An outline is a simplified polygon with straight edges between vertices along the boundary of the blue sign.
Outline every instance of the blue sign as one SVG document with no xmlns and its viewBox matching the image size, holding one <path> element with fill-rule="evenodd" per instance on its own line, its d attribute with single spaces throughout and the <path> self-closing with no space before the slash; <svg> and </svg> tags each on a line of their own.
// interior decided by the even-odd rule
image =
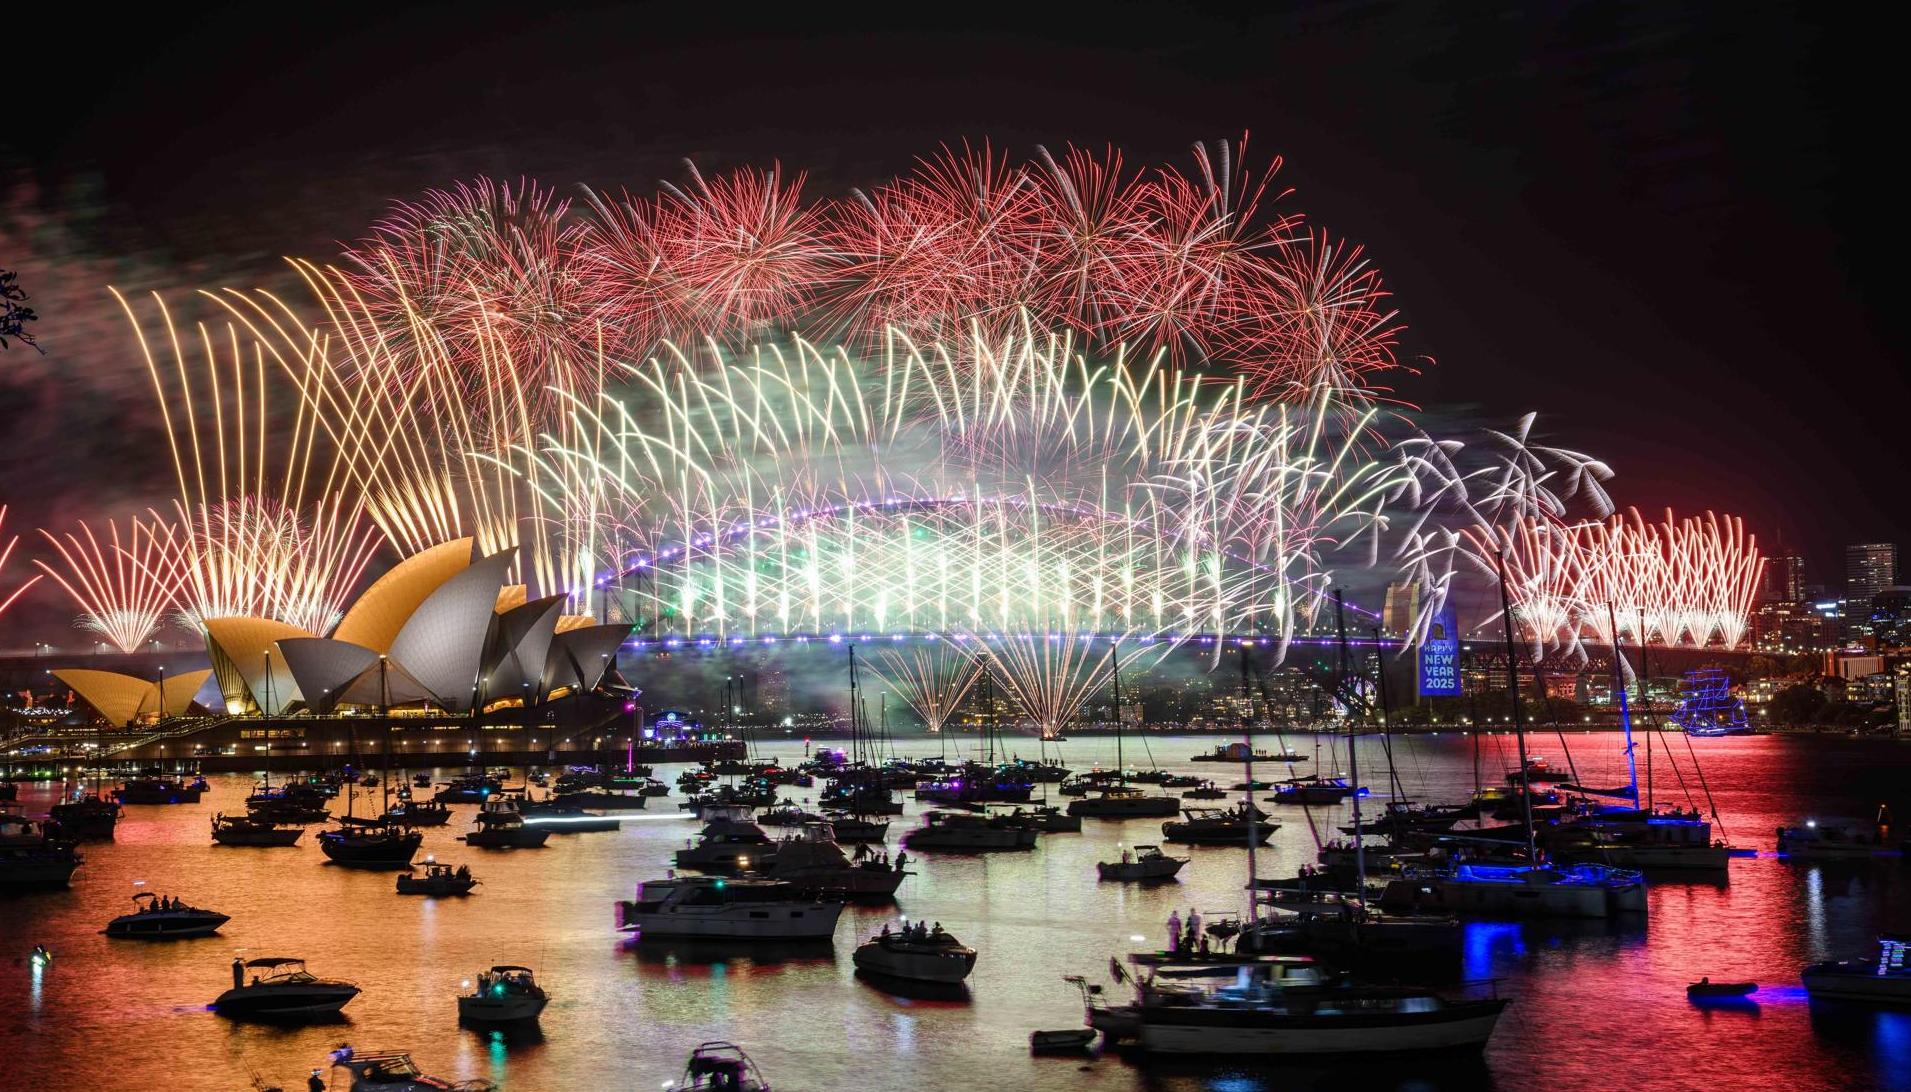
<svg viewBox="0 0 1911 1092">
<path fill-rule="evenodd" d="M 1459 669 L 1460 644 L 1455 613 L 1450 607 L 1440 611 L 1431 621 L 1419 650 L 1419 695 L 1424 696 L 1458 696 L 1461 692 Z"/>
</svg>

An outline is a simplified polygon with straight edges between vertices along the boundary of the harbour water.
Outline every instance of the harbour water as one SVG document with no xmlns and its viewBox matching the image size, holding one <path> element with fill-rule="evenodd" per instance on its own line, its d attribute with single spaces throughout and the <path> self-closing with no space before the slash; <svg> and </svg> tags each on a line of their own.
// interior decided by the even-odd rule
<svg viewBox="0 0 1911 1092">
<path fill-rule="evenodd" d="M 409 1050 L 426 1071 L 453 1079 L 488 1078 L 506 1089 L 653 1089 L 678 1076 L 686 1053 L 704 1039 L 732 1039 L 750 1052 L 778 1090 L 1146 1090 L 1580 1088 L 1911 1088 L 1911 1012 L 1813 1008 L 1799 986 L 1799 969 L 1813 960 L 1867 956 L 1880 929 L 1911 929 L 1911 868 L 1899 862 L 1806 865 L 1773 856 L 1774 828 L 1810 816 L 1869 820 L 1883 802 L 1911 821 L 1906 745 L 1832 737 L 1757 736 L 1694 741 L 1728 838 L 1762 853 L 1732 862 L 1728 882 L 1654 882 L 1646 919 L 1580 923 L 1472 923 L 1465 934 L 1465 977 L 1498 979 L 1515 1001 L 1482 1059 L 1378 1067 L 1357 1061 L 1152 1064 L 1110 1057 L 1030 1058 L 1028 1031 L 1080 1025 L 1081 1007 L 1064 974 L 1106 979 L 1109 956 L 1163 943 L 1168 913 L 1198 908 L 1208 918 L 1242 909 L 1245 849 L 1195 847 L 1178 883 L 1148 888 L 1096 882 L 1094 862 L 1160 839 L 1157 821 L 1087 822 L 1081 834 L 1046 834 L 1034 852 L 974 857 L 915 855 L 896 908 L 851 907 L 830 946 L 769 948 L 629 942 L 615 931 L 612 902 L 663 871 L 696 824 L 663 798 L 616 833 L 562 835 L 541 850 L 477 851 L 460 844 L 472 807 L 425 835 L 423 855 L 470 865 L 484 883 L 467 899 L 397 897 L 391 875 L 326 865 L 311 830 L 295 849 L 234 849 L 210 845 L 209 816 L 241 811 L 252 777 L 222 774 L 199 805 L 129 807 L 114 842 L 90 844 L 70 890 L 0 897 L 0 1088 L 245 1089 L 255 1075 L 296 1088 L 335 1046 Z M 205 1008 L 227 983 L 233 957 L 304 956 L 315 974 L 351 979 L 364 989 L 339 1024 L 290 1029 L 230 1023 Z M 849 950 L 899 913 L 941 923 L 981 952 L 965 1000 L 904 998 L 856 979 Z M 479 970 L 503 963 L 530 965 L 554 997 L 534 1037 L 460 1030 L 454 997 Z M 97 933 L 140 890 L 172 894 L 232 916 L 218 938 L 157 944 L 110 941 Z M 1462 800 L 1475 783 L 1474 740 L 1450 734 L 1394 743 L 1404 788 L 1417 799 Z M 1302 809 L 1268 806 L 1282 825 L 1258 856 L 1262 874 L 1288 874 L 1313 859 L 1316 840 Z M 1126 745 L 1126 758 L 1234 783 L 1241 767 L 1190 763 L 1213 739 L 1158 736 Z M 1688 1004 L 1683 987 L 1700 976 L 1761 983 L 1753 1006 L 1711 1011 Z M 1571 738 L 1587 781 L 1618 773 L 1617 736 Z M 1705 800 L 1677 736 L 1684 787 L 1661 756 L 1654 770 L 1661 801 Z M 1113 738 L 1083 738 L 1061 745 L 1072 769 L 1114 762 Z M 1376 805 L 1385 796 L 1384 763 L 1377 738 L 1359 756 Z M 1481 764 L 1492 781 L 1513 765 L 1511 739 L 1492 737 Z M 1346 806 L 1311 810 L 1324 838 L 1349 817 Z M 42 815 L 56 787 L 22 786 L 22 805 Z M 912 801 L 891 827 L 890 849 L 923 809 Z M 53 965 L 36 972 L 25 957 L 36 942 L 54 951 Z M 788 762 L 801 757 L 800 742 L 763 748 Z M 906 755 L 936 754 L 936 741 L 901 743 Z"/>
</svg>

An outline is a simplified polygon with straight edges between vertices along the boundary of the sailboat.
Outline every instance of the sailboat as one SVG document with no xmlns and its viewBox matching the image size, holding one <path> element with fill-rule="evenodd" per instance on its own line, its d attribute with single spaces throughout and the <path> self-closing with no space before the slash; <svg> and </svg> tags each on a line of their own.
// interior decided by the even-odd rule
<svg viewBox="0 0 1911 1092">
<path fill-rule="evenodd" d="M 849 654 L 851 761 L 837 768 L 819 798 L 821 808 L 844 811 L 859 817 L 874 815 L 900 815 L 904 808 L 890 787 L 884 769 L 873 761 L 876 752 L 868 739 L 866 712 L 862 701 L 855 645 L 850 644 Z"/>
<path fill-rule="evenodd" d="M 1208 952 L 1205 936 L 1174 951 L 1130 954 L 1134 1002 L 1115 1006 L 1080 981 L 1089 1025 L 1116 1039 L 1129 1039 L 1145 1053 L 1222 1055 L 1399 1054 L 1482 1049 L 1510 1000 L 1496 996 L 1467 997 L 1423 987 L 1372 982 L 1332 970 L 1306 955 L 1265 954 L 1258 945 L 1277 936 L 1277 923 L 1259 919 L 1252 848 L 1249 844 L 1249 918 L 1232 955 Z M 1344 903 L 1345 941 L 1358 948 L 1377 925 L 1368 920 L 1364 904 Z M 1131 977 L 1116 964 L 1118 981 Z M 1358 770 L 1350 749 L 1350 772 Z"/>
<path fill-rule="evenodd" d="M 1523 796 L 1524 863 L 1499 864 L 1461 858 L 1440 869 L 1410 869 L 1389 884 L 1382 896 L 1382 907 L 1403 910 L 1429 909 L 1490 916 L 1603 918 L 1625 913 L 1645 913 L 1647 905 L 1644 877 L 1638 872 L 1592 863 L 1556 866 L 1540 863 L 1530 794 Z M 1528 766 L 1525 719 L 1518 681 L 1518 663 L 1511 627 L 1512 614 L 1502 554 L 1499 566 L 1503 637 L 1512 713 L 1521 769 Z"/>
<path fill-rule="evenodd" d="M 381 655 L 379 660 L 383 739 L 380 744 L 387 776 L 381 779 L 381 793 L 384 797 L 377 818 L 360 819 L 354 816 L 356 782 L 347 785 L 347 814 L 339 820 L 339 828 L 318 834 L 319 846 L 329 860 L 341 866 L 372 869 L 408 869 L 423 840 L 422 831 L 392 823 L 389 814 L 389 758 L 391 719 L 386 657 Z M 354 762 L 358 759 L 355 731 L 350 736 Z"/>
<path fill-rule="evenodd" d="M 1119 644 L 1109 654 L 1114 657 L 1113 672 L 1117 754 L 1117 784 L 1100 787 L 1091 795 L 1070 801 L 1065 811 L 1071 816 L 1112 819 L 1145 818 L 1172 818 L 1180 814 L 1181 806 L 1178 798 L 1129 787 L 1122 757 L 1123 726 L 1119 668 Z"/>
<path fill-rule="evenodd" d="M 92 793 L 81 792 L 49 808 L 49 817 L 61 838 L 113 840 L 122 805 L 103 791 L 102 777 L 105 752 L 103 746 L 103 727 L 95 734 L 101 745 L 94 750 L 95 784 Z"/>
</svg>

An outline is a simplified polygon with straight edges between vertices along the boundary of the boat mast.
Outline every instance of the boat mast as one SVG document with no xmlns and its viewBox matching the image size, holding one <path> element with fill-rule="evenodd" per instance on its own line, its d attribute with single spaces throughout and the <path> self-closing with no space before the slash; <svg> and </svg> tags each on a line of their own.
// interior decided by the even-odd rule
<svg viewBox="0 0 1911 1092">
<path fill-rule="evenodd" d="M 1522 704 L 1517 674 L 1517 663 L 1511 625 L 1511 610 L 1506 578 L 1506 563 L 1503 551 L 1496 551 L 1497 571 L 1502 609 L 1503 640 L 1508 672 L 1512 714 L 1517 743 L 1520 770 L 1519 785 L 1522 803 L 1522 812 L 1530 863 L 1537 866 L 1536 834 L 1533 821 L 1531 784 L 1526 745 Z"/>
<path fill-rule="evenodd" d="M 1386 682 L 1386 669 L 1381 627 L 1375 626 L 1373 630 L 1377 693 L 1379 702 L 1379 718 L 1383 744 L 1383 752 L 1387 760 L 1390 788 L 1395 799 L 1403 802 L 1407 800 L 1403 784 L 1400 780 L 1391 743 L 1390 711 Z"/>
<path fill-rule="evenodd" d="M 1355 890 L 1364 911 L 1365 875 L 1364 839 L 1361 832 L 1362 822 L 1356 740 L 1356 725 L 1345 673 L 1347 662 L 1347 642 L 1344 618 L 1344 596 L 1340 588 L 1334 591 L 1340 682 L 1343 703 L 1348 709 L 1348 783 L 1352 808 L 1356 869 Z"/>
<path fill-rule="evenodd" d="M 1244 638 L 1238 646 L 1242 658 L 1241 665 L 1243 695 L 1246 701 L 1246 711 L 1241 724 L 1245 751 L 1244 766 L 1244 795 L 1242 809 L 1246 827 L 1247 865 L 1247 921 L 1251 926 L 1257 919 L 1256 893 L 1257 867 L 1256 847 L 1257 837 L 1254 798 L 1253 759 L 1254 755 L 1252 735 L 1253 715 L 1252 695 L 1248 687 L 1249 657 L 1248 646 Z"/>
<path fill-rule="evenodd" d="M 1125 785 L 1125 770 L 1122 755 L 1123 724 L 1121 718 L 1121 702 L 1118 653 L 1120 644 L 1116 641 L 1111 649 L 1111 660 L 1113 667 L 1115 714 L 1115 736 L 1117 747 L 1117 765 L 1118 783 Z"/>
<path fill-rule="evenodd" d="M 1622 725 L 1625 733 L 1625 750 L 1628 763 L 1630 793 L 1634 809 L 1638 808 L 1640 801 L 1637 763 L 1626 686 L 1624 682 L 1624 662 L 1619 643 L 1619 632 L 1616 625 L 1616 613 L 1610 601 L 1608 607 L 1614 689 L 1619 701 Z"/>
<path fill-rule="evenodd" d="M 390 737 L 392 730 L 391 711 L 388 681 L 388 660 L 384 654 L 379 659 L 382 732 L 381 744 L 382 770 L 380 779 L 381 795 L 381 818 L 389 819 L 389 776 L 390 770 L 389 755 Z"/>
<path fill-rule="evenodd" d="M 849 676 L 850 688 L 849 693 L 851 748 L 851 764 L 862 764 L 862 750 L 858 730 L 860 701 L 855 646 L 852 642 L 848 647 L 849 659 Z"/>
<path fill-rule="evenodd" d="M 1647 665 L 1647 647 L 1644 610 L 1638 609 L 1639 625 L 1636 636 L 1640 644 L 1641 663 L 1638 675 L 1639 697 L 1643 716 L 1650 717 L 1650 702 L 1646 687 Z M 1648 755 L 1646 793 L 1646 812 L 1651 812 L 1654 806 L 1653 752 L 1650 735 L 1646 743 Z M 1648 732 L 1652 731 L 1652 726 L 1649 722 L 1645 727 Z"/>
</svg>

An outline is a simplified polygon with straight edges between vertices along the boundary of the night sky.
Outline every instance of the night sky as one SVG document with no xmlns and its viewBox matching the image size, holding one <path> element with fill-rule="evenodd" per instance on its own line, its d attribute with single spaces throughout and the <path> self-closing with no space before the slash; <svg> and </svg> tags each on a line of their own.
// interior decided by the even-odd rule
<svg viewBox="0 0 1911 1092">
<path fill-rule="evenodd" d="M 1021 154 L 1037 143 L 1119 144 L 1132 163 L 1186 162 L 1189 143 L 1250 134 L 1253 162 L 1284 156 L 1285 206 L 1365 246 L 1396 292 L 1423 375 L 1401 378 L 1400 396 L 1446 415 L 1499 423 L 1536 408 L 1549 439 L 1607 457 L 1620 504 L 1740 512 L 1763 541 L 1803 545 L 1813 581 L 1839 585 L 1844 542 L 1911 539 L 1896 449 L 1907 407 L 1900 343 L 1885 319 L 1904 231 L 1894 146 L 1900 63 L 1889 27 L 1829 25 L 1820 6 L 1773 4 L 1275 5 L 1249 16 L 1194 5 L 996 6 L 675 5 L 589 9 L 568 15 L 470 4 L 225 8 L 193 16 L 157 6 L 127 17 L 71 4 L 65 24 L 15 23 L 9 122 L 0 131 L 0 267 L 17 269 L 41 312 L 45 358 L 17 347 L 0 355 L 0 458 L 12 531 L 167 496 L 143 371 L 104 290 L 282 283 L 281 253 L 329 258 L 394 199 L 481 173 L 649 192 L 686 154 L 705 167 L 774 160 L 809 171 L 818 196 L 885 179 L 943 142 L 985 138 Z"/>
</svg>

